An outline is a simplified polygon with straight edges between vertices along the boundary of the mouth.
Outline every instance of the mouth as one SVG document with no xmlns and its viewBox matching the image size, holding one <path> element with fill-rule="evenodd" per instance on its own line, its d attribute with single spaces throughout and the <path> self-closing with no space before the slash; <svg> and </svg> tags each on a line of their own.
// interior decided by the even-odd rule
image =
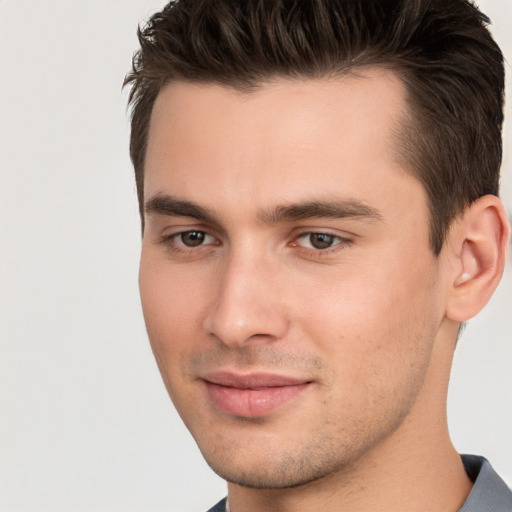
<svg viewBox="0 0 512 512">
<path fill-rule="evenodd" d="M 262 373 L 254 374 L 239 374 L 228 372 L 213 372 L 202 377 L 210 400 L 219 410 L 230 415 L 248 418 L 256 418 L 268 415 L 285 404 L 294 399 L 312 385 L 311 381 L 279 375 Z"/>
</svg>

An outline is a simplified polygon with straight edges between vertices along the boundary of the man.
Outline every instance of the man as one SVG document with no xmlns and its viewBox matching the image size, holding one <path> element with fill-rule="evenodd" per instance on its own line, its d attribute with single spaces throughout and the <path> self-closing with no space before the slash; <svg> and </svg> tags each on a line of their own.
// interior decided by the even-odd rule
<svg viewBox="0 0 512 512">
<path fill-rule="evenodd" d="M 452 358 L 461 325 L 481 310 L 492 295 L 503 273 L 510 229 L 498 195 L 503 95 L 503 58 L 486 27 L 487 19 L 468 0 L 441 0 L 177 0 L 153 17 L 139 36 L 141 47 L 130 75 L 132 115 L 131 154 L 136 173 L 143 232 L 140 285 L 145 321 L 155 356 L 169 395 L 211 468 L 228 481 L 228 497 L 212 511 L 455 511 L 512 511 L 512 494 L 484 459 L 459 455 L 451 444 L 446 421 L 446 395 Z"/>
</svg>

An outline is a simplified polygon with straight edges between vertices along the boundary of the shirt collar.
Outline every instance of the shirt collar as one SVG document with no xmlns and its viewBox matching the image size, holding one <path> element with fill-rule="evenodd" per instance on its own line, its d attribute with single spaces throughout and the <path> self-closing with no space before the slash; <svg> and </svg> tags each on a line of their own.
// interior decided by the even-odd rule
<svg viewBox="0 0 512 512">
<path fill-rule="evenodd" d="M 459 512 L 512 512 L 512 492 L 494 470 L 488 461 L 483 457 L 471 455 L 461 455 L 465 470 L 468 476 L 474 483 L 473 487 L 468 497 Z"/>
</svg>

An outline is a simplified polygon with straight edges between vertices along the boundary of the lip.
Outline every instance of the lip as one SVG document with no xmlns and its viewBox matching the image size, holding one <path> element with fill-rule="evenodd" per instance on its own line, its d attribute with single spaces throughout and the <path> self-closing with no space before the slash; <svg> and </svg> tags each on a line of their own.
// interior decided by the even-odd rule
<svg viewBox="0 0 512 512">
<path fill-rule="evenodd" d="M 261 373 L 241 374 L 226 372 L 215 372 L 202 376 L 209 398 L 217 408 L 228 414 L 240 417 L 253 418 L 265 416 L 292 400 L 308 388 L 312 383 L 311 381 L 281 375 Z"/>
</svg>

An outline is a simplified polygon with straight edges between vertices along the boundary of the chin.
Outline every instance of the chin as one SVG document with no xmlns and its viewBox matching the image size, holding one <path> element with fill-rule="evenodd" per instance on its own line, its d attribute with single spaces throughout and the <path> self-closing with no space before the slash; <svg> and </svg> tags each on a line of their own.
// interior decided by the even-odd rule
<svg viewBox="0 0 512 512">
<path fill-rule="evenodd" d="M 202 450 L 203 455 L 211 469 L 226 481 L 244 487 L 258 489 L 281 489 L 305 486 L 325 478 L 335 473 L 341 473 L 357 459 L 357 455 L 345 446 L 334 447 L 332 442 L 325 439 L 323 443 L 305 445 L 285 448 L 274 446 L 270 443 L 263 443 L 267 447 L 262 449 L 262 443 L 248 443 L 243 447 L 233 445 L 221 448 Z"/>
<path fill-rule="evenodd" d="M 305 486 L 321 479 L 336 471 L 334 469 L 330 471 L 320 470 L 320 468 L 304 467 L 289 460 L 285 471 L 278 471 L 267 466 L 258 464 L 256 467 L 240 467 L 225 465 L 209 464 L 213 471 L 226 481 L 243 487 L 257 489 L 280 489 L 293 488 Z"/>
</svg>

